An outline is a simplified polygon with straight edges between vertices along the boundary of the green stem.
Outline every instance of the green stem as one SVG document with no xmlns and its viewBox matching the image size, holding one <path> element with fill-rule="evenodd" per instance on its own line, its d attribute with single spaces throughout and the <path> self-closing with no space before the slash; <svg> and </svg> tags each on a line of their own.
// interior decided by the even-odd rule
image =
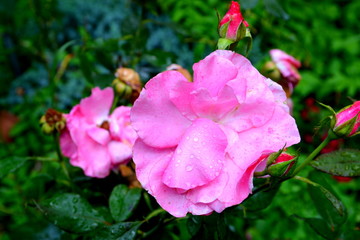
<svg viewBox="0 0 360 240">
<path fill-rule="evenodd" d="M 315 187 L 319 186 L 319 184 L 318 184 L 314 182 L 313 182 L 307 178 L 299 176 L 295 176 L 294 179 L 304 182 L 311 185 Z"/>
<path fill-rule="evenodd" d="M 326 145 L 332 140 L 333 140 L 333 136 L 329 134 L 328 135 L 324 141 L 302 162 L 302 164 L 295 169 L 292 175 L 293 176 L 295 176 L 297 174 L 313 160 Z"/>
<path fill-rule="evenodd" d="M 156 216 L 167 211 L 163 210 L 165 209 L 159 208 L 152 212 L 147 216 L 146 217 L 144 221 L 147 221 Z"/>
<path fill-rule="evenodd" d="M 68 180 L 70 180 L 70 176 L 65 163 L 63 156 L 61 152 L 59 141 L 59 135 L 56 131 L 53 135 L 54 137 L 54 143 L 56 151 L 59 161 L 61 167 L 64 173 Z"/>
<path fill-rule="evenodd" d="M 32 156 L 33 157 L 28 157 L 27 159 L 36 161 L 47 162 L 58 162 L 59 160 L 55 158 L 44 157 Z"/>
<path fill-rule="evenodd" d="M 117 106 L 117 104 L 119 100 L 119 95 L 117 94 L 115 94 L 115 97 L 113 101 L 112 106 L 110 110 L 110 114 L 114 111 Z"/>
</svg>

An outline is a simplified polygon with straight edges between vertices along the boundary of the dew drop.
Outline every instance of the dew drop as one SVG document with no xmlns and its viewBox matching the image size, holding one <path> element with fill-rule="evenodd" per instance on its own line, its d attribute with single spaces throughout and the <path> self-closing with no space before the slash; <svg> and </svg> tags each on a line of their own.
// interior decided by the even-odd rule
<svg viewBox="0 0 360 240">
<path fill-rule="evenodd" d="M 194 155 L 191 154 L 190 157 L 192 160 L 194 157 Z"/>
<path fill-rule="evenodd" d="M 181 154 L 182 152 L 183 151 L 179 148 L 178 150 L 177 148 L 177 154 Z"/>
<path fill-rule="evenodd" d="M 193 140 L 194 142 L 198 142 L 199 140 L 199 138 L 198 137 L 194 137 Z"/>
<path fill-rule="evenodd" d="M 186 167 L 186 171 L 188 171 L 189 172 L 193 170 L 193 166 L 189 165 L 187 166 Z"/>
</svg>

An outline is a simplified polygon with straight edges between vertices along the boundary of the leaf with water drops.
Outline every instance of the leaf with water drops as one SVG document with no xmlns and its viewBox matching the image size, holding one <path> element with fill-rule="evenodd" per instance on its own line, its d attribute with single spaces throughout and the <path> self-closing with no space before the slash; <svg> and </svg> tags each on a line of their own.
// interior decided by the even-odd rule
<svg viewBox="0 0 360 240">
<path fill-rule="evenodd" d="M 343 204 L 339 199 L 331 187 L 327 182 L 325 178 L 326 174 L 316 171 L 312 171 L 309 176 L 309 179 L 315 183 L 313 184 L 309 184 L 308 189 L 311 197 L 318 212 L 321 216 L 327 223 L 331 229 L 335 230 L 342 225 L 345 221 L 347 217 L 347 213 L 345 208 Z"/>
<path fill-rule="evenodd" d="M 120 184 L 114 188 L 111 194 L 109 201 L 110 211 L 115 221 L 120 222 L 126 220 L 131 214 L 137 205 L 140 199 L 141 195 L 141 189 L 137 188 L 134 188 L 130 189 L 125 185 Z"/>
<path fill-rule="evenodd" d="M 100 229 L 97 230 L 92 233 L 91 238 L 93 240 L 130 240 L 135 239 L 137 231 L 142 222 L 122 222 L 109 226 L 105 226 Z"/>
<path fill-rule="evenodd" d="M 321 171 L 337 176 L 351 177 L 360 176 L 360 150 L 352 149 L 344 149 L 336 151 L 320 155 L 316 160 L 311 163 L 313 167 Z"/>
<path fill-rule="evenodd" d="M 295 217 L 296 217 L 305 221 L 316 233 L 320 235 L 326 239 L 336 239 L 337 233 L 333 232 L 331 228 L 329 226 L 323 219 L 317 218 L 303 218 L 295 215 Z"/>
<path fill-rule="evenodd" d="M 92 231 L 104 225 L 108 224 L 105 220 L 103 216 L 97 211 L 83 198 L 77 194 L 65 193 L 54 197 L 45 201 L 38 206 L 41 212 L 43 212 L 46 218 L 51 222 L 56 225 L 60 228 L 67 231 L 75 233 L 83 233 Z"/>
</svg>

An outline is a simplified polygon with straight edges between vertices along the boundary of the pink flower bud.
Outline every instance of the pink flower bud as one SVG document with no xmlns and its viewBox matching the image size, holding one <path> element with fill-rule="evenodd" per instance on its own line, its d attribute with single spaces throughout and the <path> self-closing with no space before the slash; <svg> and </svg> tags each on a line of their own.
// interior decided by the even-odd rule
<svg viewBox="0 0 360 240">
<path fill-rule="evenodd" d="M 239 41 L 242 37 L 243 36 L 239 36 L 241 31 L 240 32 L 240 27 L 243 23 L 244 27 L 248 27 L 249 25 L 244 19 L 242 15 L 240 10 L 240 6 L 238 2 L 232 1 L 229 10 L 221 20 L 219 24 L 219 33 L 222 38 L 224 38 L 235 41 Z"/>
<path fill-rule="evenodd" d="M 355 103 L 340 110 L 335 116 L 335 123 L 333 127 L 333 130 L 336 135 L 343 137 L 349 137 L 354 135 L 359 134 L 360 122 L 360 101 L 356 101 Z"/>
<path fill-rule="evenodd" d="M 285 91 L 289 91 L 290 95 L 292 94 L 293 88 L 297 85 L 301 78 L 300 73 L 299 75 L 298 69 L 301 65 L 301 63 L 293 57 L 282 51 L 278 49 L 272 49 L 274 50 L 270 50 L 270 55 L 273 61 L 280 72 L 283 80 L 284 82 L 283 86 Z"/>
</svg>

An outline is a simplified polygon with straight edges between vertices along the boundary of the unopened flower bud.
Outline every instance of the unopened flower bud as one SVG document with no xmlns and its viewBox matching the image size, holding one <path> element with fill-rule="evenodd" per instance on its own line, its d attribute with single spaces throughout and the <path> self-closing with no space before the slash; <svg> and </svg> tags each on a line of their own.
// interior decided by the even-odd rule
<svg viewBox="0 0 360 240">
<path fill-rule="evenodd" d="M 122 98 L 127 99 L 131 98 L 132 94 L 133 91 L 131 87 L 124 82 L 116 78 L 116 79 L 113 80 L 112 85 L 114 88 L 115 93 L 121 97 Z"/>
<path fill-rule="evenodd" d="M 294 170 L 294 165 L 296 164 L 297 158 L 298 157 L 285 153 L 281 153 L 275 160 L 273 163 L 268 166 L 267 171 L 270 176 L 277 177 L 283 177 L 290 176 Z"/>
<path fill-rule="evenodd" d="M 188 81 L 192 82 L 192 77 L 188 70 L 185 69 L 181 66 L 177 64 L 172 64 L 168 66 L 166 70 L 174 70 L 180 72 Z"/>
<path fill-rule="evenodd" d="M 219 33 L 220 37 L 235 41 L 240 41 L 239 37 L 241 37 L 241 31 L 244 31 L 245 28 L 249 26 L 249 25 L 245 20 L 242 15 L 240 10 L 240 6 L 238 2 L 232 1 L 229 10 L 221 20 L 219 24 Z"/>
<path fill-rule="evenodd" d="M 229 9 L 225 16 L 221 19 L 219 23 L 218 30 L 220 37 L 218 44 L 218 49 L 228 49 L 230 45 L 237 42 L 246 37 L 251 37 L 250 30 L 248 29 L 249 25 L 245 20 L 242 15 L 240 10 L 240 6 L 238 2 L 232 1 Z"/>
<path fill-rule="evenodd" d="M 359 128 L 360 130 L 360 101 L 356 101 L 355 103 L 351 105 L 344 108 L 334 115 L 332 123 L 332 129 L 335 134 L 340 137 L 350 137 L 356 135 L 360 133 Z"/>
<path fill-rule="evenodd" d="M 40 119 L 40 123 L 42 131 L 46 134 L 50 134 L 54 132 L 55 130 L 59 132 L 60 132 L 65 128 L 66 124 L 66 120 L 62 113 L 50 108 L 47 111 Z"/>
<path fill-rule="evenodd" d="M 118 68 L 115 74 L 116 78 L 113 82 L 113 85 L 116 93 L 119 94 L 122 98 L 129 99 L 132 101 L 135 101 L 139 95 L 141 90 L 141 83 L 139 74 L 134 70 L 129 68 L 119 67 L 121 68 Z M 119 84 L 122 83 L 124 84 Z"/>
</svg>

